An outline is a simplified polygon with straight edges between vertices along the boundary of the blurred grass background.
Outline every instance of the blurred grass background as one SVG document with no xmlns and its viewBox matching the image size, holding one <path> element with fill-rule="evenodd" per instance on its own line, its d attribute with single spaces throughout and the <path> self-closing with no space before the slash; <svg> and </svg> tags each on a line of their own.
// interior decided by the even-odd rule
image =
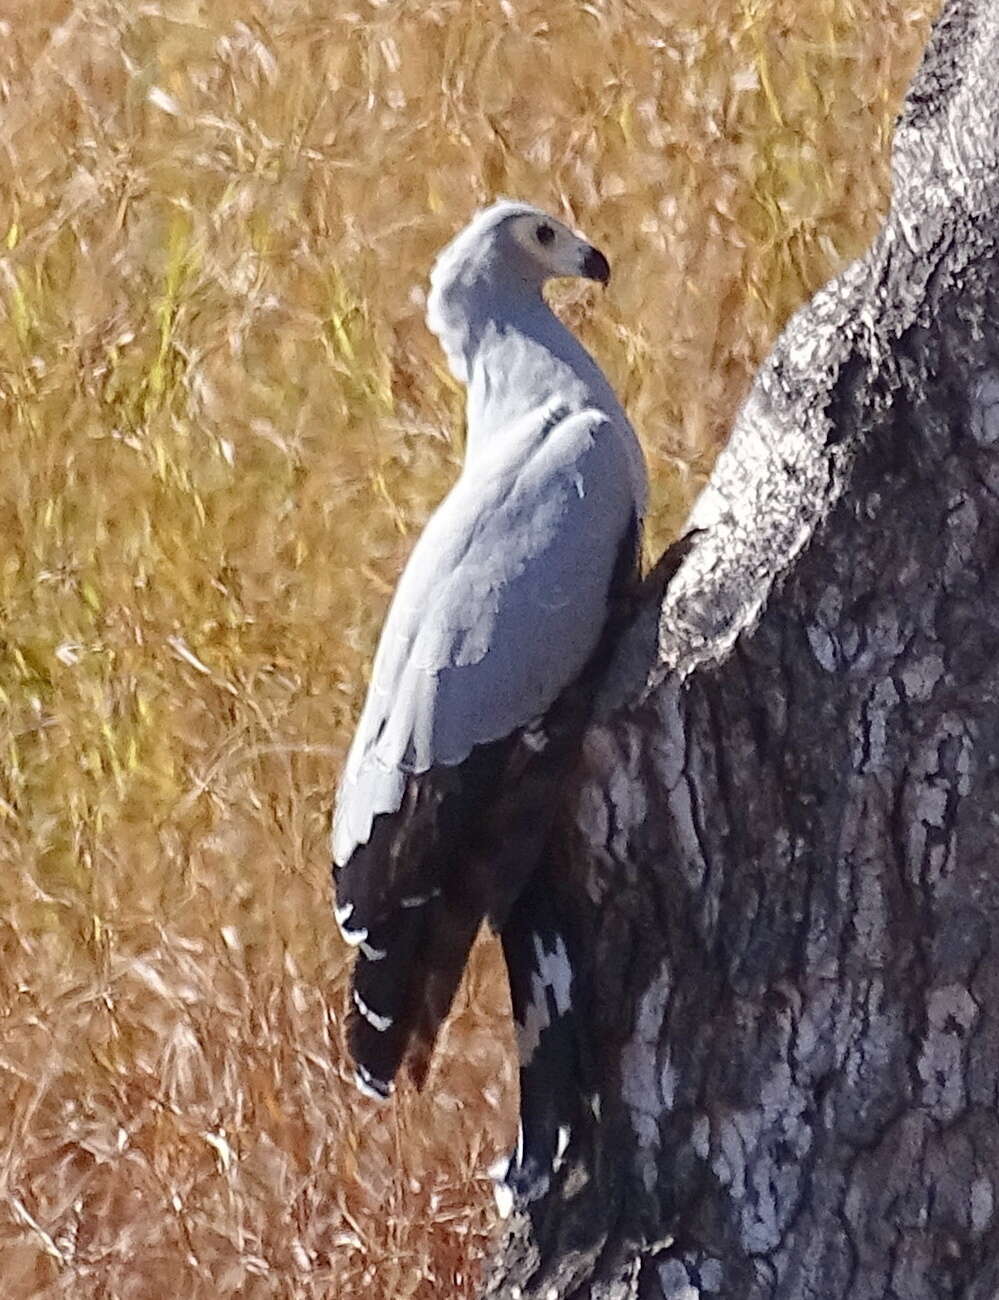
<svg viewBox="0 0 999 1300">
<path fill-rule="evenodd" d="M 434 254 L 480 204 L 500 194 L 528 198 L 568 219 L 607 251 L 616 272 L 608 295 L 570 286 L 559 301 L 613 378 L 645 442 L 655 484 L 650 543 L 657 550 L 681 522 L 755 370 L 789 313 L 869 241 L 886 206 L 886 152 L 899 99 L 924 42 L 936 0 L 380 0 L 0 0 L 0 1226 L 0 1274 L 5 1297 L 469 1297 L 494 1224 L 486 1164 L 511 1143 L 515 1094 L 502 975 L 491 945 L 481 944 L 428 1091 L 378 1111 L 347 1084 L 340 1033 L 346 959 L 329 916 L 326 839 L 330 798 L 387 598 L 414 536 L 459 466 L 462 399 L 422 321 L 425 279 Z"/>
</svg>

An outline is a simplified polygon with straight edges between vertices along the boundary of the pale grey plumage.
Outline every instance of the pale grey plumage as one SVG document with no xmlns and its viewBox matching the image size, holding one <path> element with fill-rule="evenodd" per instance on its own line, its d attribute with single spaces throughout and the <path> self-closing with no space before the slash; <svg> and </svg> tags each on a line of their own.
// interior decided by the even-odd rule
<svg viewBox="0 0 999 1300">
<path fill-rule="evenodd" d="M 409 775 L 464 761 L 475 746 L 504 737 L 545 711 L 587 663 L 606 620 L 608 591 L 619 548 L 633 520 L 643 515 L 646 487 L 644 461 L 629 423 L 599 367 L 544 302 L 539 288 L 550 275 L 583 274 L 583 259 L 595 252 L 564 227 L 528 205 L 501 202 L 481 212 L 439 257 L 432 275 L 427 321 L 440 339 L 456 376 L 468 383 L 468 441 L 463 471 L 418 540 L 393 599 L 375 659 L 371 684 L 338 791 L 334 827 L 334 859 L 340 866 L 370 837 L 375 817 L 398 810 Z M 551 248 L 530 245 L 538 222 L 554 231 Z"/>
</svg>

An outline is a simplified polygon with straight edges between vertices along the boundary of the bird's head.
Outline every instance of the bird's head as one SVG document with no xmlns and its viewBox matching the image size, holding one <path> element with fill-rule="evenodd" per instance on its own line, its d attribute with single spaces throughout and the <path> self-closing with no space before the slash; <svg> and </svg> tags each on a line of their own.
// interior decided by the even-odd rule
<svg viewBox="0 0 999 1300">
<path fill-rule="evenodd" d="M 510 205 L 513 210 L 507 215 L 501 217 L 495 228 L 497 243 L 509 242 L 509 257 L 524 277 L 542 283 L 551 278 L 566 277 L 580 277 L 607 284 L 610 277 L 610 267 L 605 255 L 562 223 L 537 209 L 520 205 Z"/>
<path fill-rule="evenodd" d="M 458 284 L 470 285 L 477 280 L 494 279 L 509 283 L 519 280 L 539 288 L 549 279 L 563 277 L 582 277 L 606 284 L 611 276 L 605 255 L 561 222 L 529 204 L 507 200 L 500 200 L 476 214 L 472 221 L 441 252 L 431 274 L 432 296 Z"/>
<path fill-rule="evenodd" d="M 427 308 L 428 327 L 441 339 L 457 378 L 465 378 L 460 342 L 477 312 L 512 294 L 515 298 L 525 295 L 540 297 L 542 285 L 552 278 L 581 277 L 607 285 L 611 270 L 604 254 L 555 218 L 526 203 L 502 200 L 484 209 L 442 250 L 432 270 Z"/>
</svg>

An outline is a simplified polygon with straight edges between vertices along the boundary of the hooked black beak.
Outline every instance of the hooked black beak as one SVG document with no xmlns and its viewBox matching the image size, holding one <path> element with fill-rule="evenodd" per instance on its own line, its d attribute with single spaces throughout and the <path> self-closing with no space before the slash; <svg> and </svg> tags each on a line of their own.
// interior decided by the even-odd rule
<svg viewBox="0 0 999 1300">
<path fill-rule="evenodd" d="M 582 265 L 582 273 L 585 277 L 598 282 L 606 286 L 610 278 L 610 267 L 607 259 L 604 254 L 594 247 L 588 247 Z"/>
</svg>

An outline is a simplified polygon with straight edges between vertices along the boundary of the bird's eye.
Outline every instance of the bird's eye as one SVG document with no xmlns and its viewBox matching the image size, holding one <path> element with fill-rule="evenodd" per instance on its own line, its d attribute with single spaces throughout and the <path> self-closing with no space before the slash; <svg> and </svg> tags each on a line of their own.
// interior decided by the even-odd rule
<svg viewBox="0 0 999 1300">
<path fill-rule="evenodd" d="M 541 223 L 537 229 L 537 236 L 539 243 L 546 246 L 552 243 L 555 237 L 555 233 L 552 227 L 545 223 Z"/>
</svg>

